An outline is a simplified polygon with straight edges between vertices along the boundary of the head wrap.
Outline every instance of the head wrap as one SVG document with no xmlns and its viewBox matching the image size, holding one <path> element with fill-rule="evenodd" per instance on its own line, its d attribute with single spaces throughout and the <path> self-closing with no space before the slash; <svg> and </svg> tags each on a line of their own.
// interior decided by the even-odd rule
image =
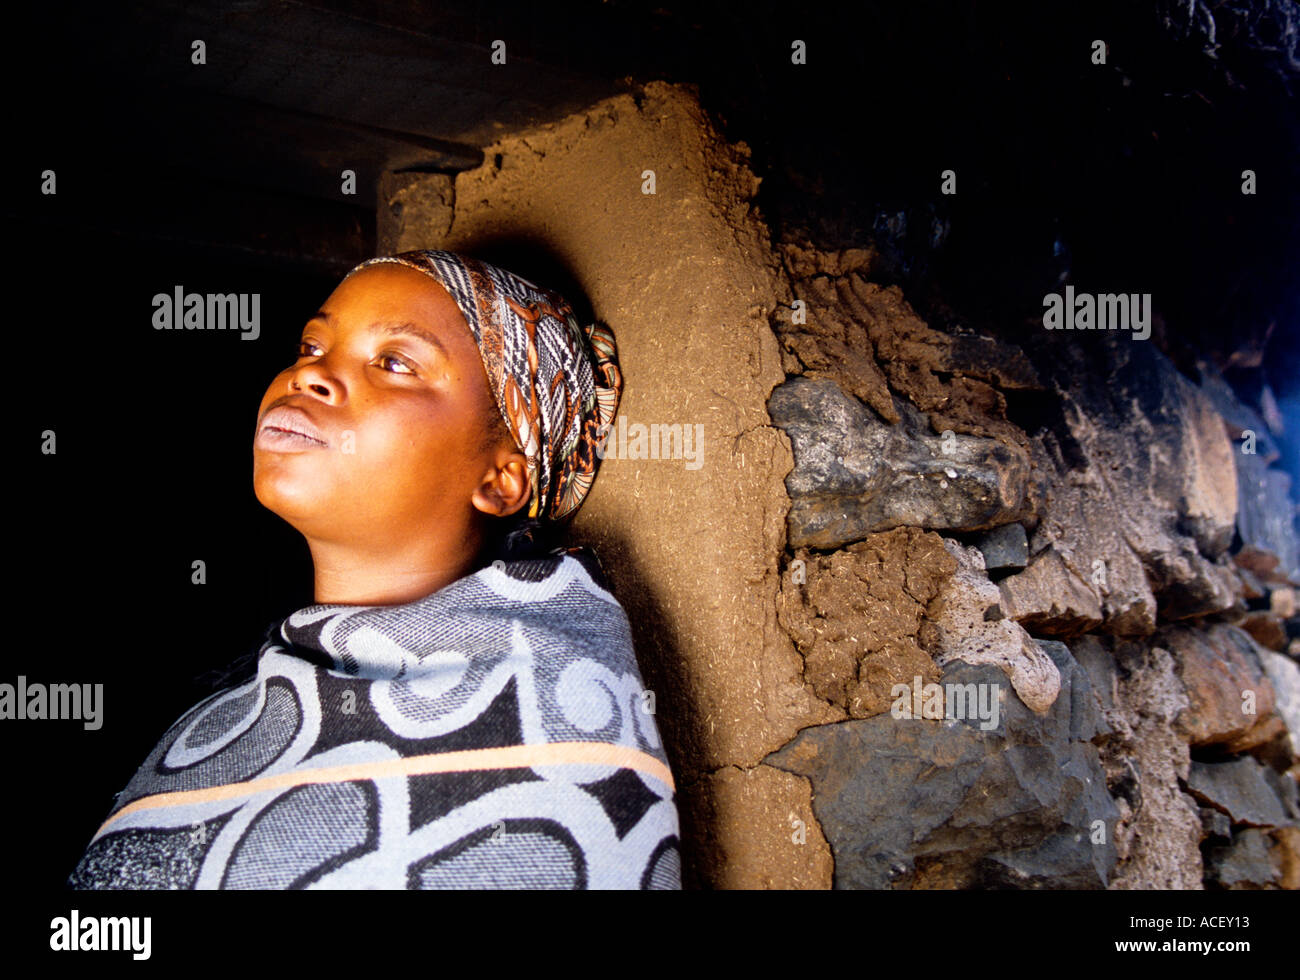
<svg viewBox="0 0 1300 980">
<path fill-rule="evenodd" d="M 510 432 L 527 461 L 532 490 L 527 516 L 543 521 L 557 521 L 576 512 L 591 487 L 599 461 L 598 448 L 611 427 L 622 389 L 614 336 L 608 328 L 595 323 L 581 328 L 572 309 L 561 297 L 522 278 L 480 260 L 438 250 L 416 250 L 366 260 L 349 272 L 348 276 L 377 263 L 396 263 L 421 271 L 442 285 L 459 307 L 478 345 L 491 391 Z"/>
</svg>

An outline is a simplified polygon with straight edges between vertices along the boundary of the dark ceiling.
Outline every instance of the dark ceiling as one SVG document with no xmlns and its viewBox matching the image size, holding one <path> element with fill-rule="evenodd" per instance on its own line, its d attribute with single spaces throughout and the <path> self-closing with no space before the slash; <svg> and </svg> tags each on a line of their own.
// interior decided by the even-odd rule
<svg viewBox="0 0 1300 980">
<path fill-rule="evenodd" d="M 1293 90 L 1300 79 L 1300 6 L 1292 0 L 1060 4 L 925 0 L 808 6 L 777 3 L 664 5 L 634 2 L 445 4 L 395 0 L 239 0 L 227 3 L 139 0 L 122 4 L 38 5 L 11 32 L 28 56 L 9 67 L 20 147 L 8 163 L 26 175 L 61 163 L 69 176 L 56 201 L 9 200 L 10 219 L 60 229 L 68 240 L 95 234 L 336 276 L 374 249 L 375 182 L 385 168 L 454 172 L 478 164 L 482 147 L 502 132 L 559 116 L 653 78 L 693 83 L 728 138 L 747 141 L 764 182 L 758 203 L 777 235 L 805 233 L 827 245 L 875 244 L 885 250 L 892 274 L 928 316 L 965 318 L 1006 333 L 1065 275 L 1153 293 L 1182 338 L 1221 361 L 1261 361 L 1264 345 L 1300 332 L 1300 129 Z M 958 196 L 940 195 L 938 173 L 950 166 L 961 175 Z M 1259 173 L 1260 195 L 1240 194 L 1240 172 Z M 339 172 L 357 170 L 357 194 L 341 194 Z M 805 39 L 809 64 L 791 65 L 790 44 Z M 1095 37 L 1110 47 L 1106 66 L 1089 61 Z M 490 45 L 507 41 L 507 64 L 491 64 Z M 195 38 L 206 43 L 206 65 L 190 63 Z"/>
</svg>

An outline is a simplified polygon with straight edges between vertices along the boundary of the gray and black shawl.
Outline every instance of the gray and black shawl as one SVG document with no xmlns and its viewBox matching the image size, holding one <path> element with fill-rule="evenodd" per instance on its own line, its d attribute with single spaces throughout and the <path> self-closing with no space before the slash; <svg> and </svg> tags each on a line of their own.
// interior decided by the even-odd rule
<svg viewBox="0 0 1300 980">
<path fill-rule="evenodd" d="M 588 552 L 491 565 L 417 601 L 395 606 L 312 605 L 290 615 L 260 651 L 255 679 L 205 699 L 173 725 L 128 784 L 68 881 L 73 888 L 197 889 L 680 888 L 679 830 L 673 779 L 634 656 L 628 620 Z"/>
</svg>

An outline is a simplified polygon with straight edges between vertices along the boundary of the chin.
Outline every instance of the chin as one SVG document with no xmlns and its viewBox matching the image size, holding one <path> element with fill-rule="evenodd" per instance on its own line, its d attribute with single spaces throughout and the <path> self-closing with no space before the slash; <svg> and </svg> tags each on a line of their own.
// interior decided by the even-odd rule
<svg viewBox="0 0 1300 980">
<path fill-rule="evenodd" d="M 253 484 L 255 497 L 264 507 L 301 531 L 300 525 L 318 520 L 325 509 L 321 505 L 322 495 L 318 489 L 308 485 L 301 479 L 284 472 L 281 468 L 272 466 L 262 467 L 255 465 Z"/>
</svg>

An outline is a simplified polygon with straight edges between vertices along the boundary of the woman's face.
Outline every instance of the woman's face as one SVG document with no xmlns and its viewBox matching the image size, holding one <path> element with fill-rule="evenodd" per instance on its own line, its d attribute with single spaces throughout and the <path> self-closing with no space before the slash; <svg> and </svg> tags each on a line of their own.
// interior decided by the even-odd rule
<svg viewBox="0 0 1300 980">
<path fill-rule="evenodd" d="M 457 305 L 442 286 L 424 274 L 394 263 L 365 268 L 341 283 L 304 328 L 297 361 L 274 378 L 260 404 L 254 446 L 254 483 L 257 499 L 312 540 L 342 543 L 382 551 L 442 529 L 463 528 L 473 517 L 474 496 L 496 464 L 516 450 L 512 442 L 483 443 L 496 408 L 476 343 Z"/>
</svg>

